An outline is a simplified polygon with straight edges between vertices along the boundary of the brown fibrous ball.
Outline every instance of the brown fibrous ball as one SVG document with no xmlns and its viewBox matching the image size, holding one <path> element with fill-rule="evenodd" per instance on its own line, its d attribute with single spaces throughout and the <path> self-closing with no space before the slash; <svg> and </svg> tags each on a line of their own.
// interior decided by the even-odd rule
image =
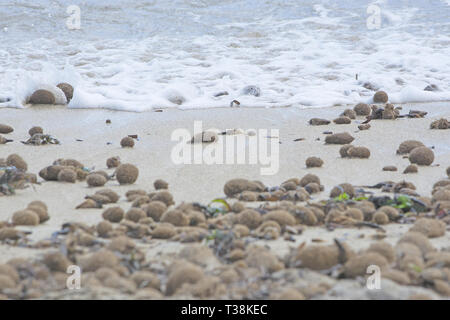
<svg viewBox="0 0 450 320">
<path fill-rule="evenodd" d="M 137 180 L 139 173 L 139 169 L 135 166 L 131 164 L 121 164 L 116 170 L 115 175 L 119 184 L 133 184 Z"/>
</svg>

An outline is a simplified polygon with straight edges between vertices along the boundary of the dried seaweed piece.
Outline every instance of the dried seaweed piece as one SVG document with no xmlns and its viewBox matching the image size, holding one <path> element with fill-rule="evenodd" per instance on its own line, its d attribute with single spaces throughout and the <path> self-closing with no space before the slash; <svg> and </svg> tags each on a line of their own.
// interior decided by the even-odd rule
<svg viewBox="0 0 450 320">
<path fill-rule="evenodd" d="M 20 141 L 24 144 L 31 145 L 39 145 L 56 144 L 60 144 L 59 140 L 52 136 L 47 134 L 42 134 L 36 133 L 30 138 L 26 141 Z"/>
</svg>

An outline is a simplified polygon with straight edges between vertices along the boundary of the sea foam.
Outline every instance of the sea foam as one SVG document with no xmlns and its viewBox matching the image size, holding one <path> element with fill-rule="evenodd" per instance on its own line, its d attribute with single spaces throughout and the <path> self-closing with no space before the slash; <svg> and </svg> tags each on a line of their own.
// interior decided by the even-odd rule
<svg viewBox="0 0 450 320">
<path fill-rule="evenodd" d="M 375 89 L 385 90 L 393 103 L 450 101 L 450 7 L 446 1 L 360 1 L 344 2 L 279 0 L 265 3 L 256 0 L 202 1 L 99 1 L 92 2 L 74 1 L 81 9 L 81 30 L 68 30 L 65 26 L 65 1 L 26 1 L 5 0 L 8 5 L 0 7 L 0 13 L 8 15 L 0 24 L 0 107 L 26 107 L 25 103 L 34 90 L 54 86 L 63 81 L 76 87 L 68 108 L 103 108 L 138 112 L 161 108 L 202 108 L 229 107 L 232 100 L 238 100 L 243 107 L 318 107 L 371 101 Z M 370 31 L 367 26 L 369 4 L 380 6 L 381 27 Z M 242 89 L 250 85 L 260 88 L 260 96 L 246 95 Z M 439 91 L 423 91 L 429 85 L 436 85 Z"/>
</svg>

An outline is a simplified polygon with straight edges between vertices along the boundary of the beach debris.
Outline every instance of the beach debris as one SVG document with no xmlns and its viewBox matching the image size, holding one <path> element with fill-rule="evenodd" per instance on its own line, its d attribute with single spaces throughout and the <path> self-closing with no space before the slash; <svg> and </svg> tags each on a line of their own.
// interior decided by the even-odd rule
<svg viewBox="0 0 450 320">
<path fill-rule="evenodd" d="M 67 168 L 60 170 L 57 176 L 57 180 L 61 182 L 64 182 L 75 183 L 77 179 L 77 175 L 75 171 L 71 169 Z"/>
<path fill-rule="evenodd" d="M 386 171 L 394 172 L 398 170 L 396 166 L 386 166 L 381 170 Z"/>
<path fill-rule="evenodd" d="M 337 200 L 342 196 L 343 199 L 347 198 L 350 199 L 354 197 L 355 195 L 355 190 L 353 186 L 351 184 L 347 183 L 342 183 L 332 189 L 330 193 L 330 198 Z"/>
<path fill-rule="evenodd" d="M 413 226 L 409 231 L 423 233 L 426 237 L 431 238 L 435 238 L 440 237 L 445 235 L 446 229 L 446 224 L 440 220 L 428 218 L 421 218 L 417 220 L 416 221 Z"/>
<path fill-rule="evenodd" d="M 125 217 L 126 220 L 129 220 L 134 222 L 137 223 L 142 219 L 143 219 L 147 216 L 144 210 L 137 208 L 132 207 L 126 212 Z"/>
<path fill-rule="evenodd" d="M 317 118 L 313 118 L 309 120 L 309 124 L 314 126 L 327 125 L 331 123 L 331 121 L 324 119 Z"/>
<path fill-rule="evenodd" d="M 177 209 L 173 209 L 167 211 L 161 216 L 160 221 L 161 222 L 169 223 L 177 227 L 188 226 L 189 222 L 189 218 L 188 217 L 183 211 Z"/>
<path fill-rule="evenodd" d="M 351 109 L 345 109 L 343 113 L 339 116 L 345 116 L 351 119 L 356 119 L 357 114 L 355 110 Z"/>
<path fill-rule="evenodd" d="M 414 149 L 418 147 L 422 147 L 426 146 L 421 142 L 416 140 L 406 140 L 400 144 L 397 150 L 397 154 L 401 155 L 408 154 Z"/>
<path fill-rule="evenodd" d="M 46 205 L 41 201 L 37 200 L 29 203 L 26 209 L 34 212 L 38 215 L 39 219 L 39 223 L 41 224 L 49 220 L 50 218 L 48 213 L 48 209 Z"/>
<path fill-rule="evenodd" d="M 101 187 L 105 185 L 107 181 L 107 180 L 103 175 L 95 173 L 91 173 L 86 177 L 86 181 L 89 187 Z"/>
<path fill-rule="evenodd" d="M 0 166 L 0 195 L 11 195 L 15 194 L 15 189 L 22 189 L 26 188 L 29 183 L 33 183 L 32 179 L 30 179 L 24 171 L 16 168 L 15 166 Z"/>
<path fill-rule="evenodd" d="M 423 255 L 427 253 L 428 252 L 432 252 L 436 251 L 432 244 L 427 237 L 423 233 L 411 231 L 409 231 L 403 235 L 399 241 L 399 243 L 409 243 L 415 246 L 420 249 L 420 250 Z"/>
<path fill-rule="evenodd" d="M 62 90 L 67 100 L 67 103 L 69 103 L 73 97 L 74 89 L 70 84 L 66 83 L 59 83 L 57 86 L 58 88 Z"/>
<path fill-rule="evenodd" d="M 349 149 L 353 147 L 351 144 L 345 144 L 345 145 L 341 147 L 339 151 L 340 155 L 342 158 L 346 158 L 349 157 L 348 152 Z"/>
<path fill-rule="evenodd" d="M 440 90 L 438 86 L 434 84 L 429 84 L 431 85 L 427 85 L 424 89 L 424 91 L 428 91 L 433 92 L 440 91 Z"/>
<path fill-rule="evenodd" d="M 161 179 L 156 179 L 158 180 L 155 180 L 153 184 L 155 189 L 155 190 L 168 189 L 168 185 L 170 185 L 165 181 Z"/>
<path fill-rule="evenodd" d="M 411 118 L 424 118 L 428 113 L 429 112 L 417 110 L 410 110 L 406 117 Z"/>
<path fill-rule="evenodd" d="M 412 164 L 414 164 L 428 166 L 432 164 L 434 160 L 434 153 L 430 148 L 424 147 L 419 147 L 415 148 L 410 152 L 409 159 Z"/>
<path fill-rule="evenodd" d="M 217 93 L 216 93 L 212 96 L 217 97 L 218 97 L 226 95 L 228 95 L 230 94 L 226 91 L 222 91 Z"/>
<path fill-rule="evenodd" d="M 442 118 L 438 120 L 432 122 L 430 126 L 430 129 L 450 129 L 450 121 L 449 121 L 446 119 Z"/>
<path fill-rule="evenodd" d="M 261 185 L 261 184 L 256 182 L 237 178 L 239 179 L 234 179 L 230 180 L 225 184 L 224 189 L 224 193 L 229 197 L 233 197 L 238 194 L 244 191 L 251 191 L 260 192 L 264 190 L 266 188 Z"/>
<path fill-rule="evenodd" d="M 366 116 L 370 115 L 371 111 L 371 107 L 367 104 L 363 103 L 359 103 L 352 109 L 355 111 L 356 115 L 361 116 Z"/>
<path fill-rule="evenodd" d="M 76 206 L 76 209 L 89 209 L 94 208 L 92 209 L 101 208 L 103 207 L 103 205 L 102 203 L 97 201 L 93 199 L 87 199 L 80 204 Z"/>
<path fill-rule="evenodd" d="M 13 140 L 9 139 L 6 138 L 1 135 L 0 136 L 0 144 L 5 144 L 11 142 L 13 142 Z"/>
<path fill-rule="evenodd" d="M 370 157 L 370 153 L 371 154 L 369 149 L 365 147 L 350 147 L 346 152 L 349 158 L 357 158 L 366 159 Z"/>
<path fill-rule="evenodd" d="M 119 207 L 112 207 L 107 209 L 102 213 L 103 220 L 104 219 L 113 223 L 117 223 L 121 221 L 124 217 L 125 213 L 123 209 Z"/>
<path fill-rule="evenodd" d="M 297 138 L 292 141 L 296 142 L 307 140 L 304 138 Z"/>
<path fill-rule="evenodd" d="M 310 157 L 306 159 L 305 163 L 307 168 L 322 167 L 322 166 L 324 163 L 325 162 L 321 159 L 317 157 Z"/>
<path fill-rule="evenodd" d="M 397 115 L 393 105 L 391 104 L 386 104 L 385 107 L 382 112 L 382 119 L 388 120 L 392 120 L 396 119 Z"/>
<path fill-rule="evenodd" d="M 404 174 L 417 173 L 418 173 L 418 166 L 414 164 L 410 164 L 412 165 L 408 165 L 403 172 Z"/>
<path fill-rule="evenodd" d="M 119 156 L 114 156 L 116 157 L 111 157 L 107 159 L 106 164 L 108 169 L 113 168 L 114 168 L 118 167 L 121 163 L 120 158 Z"/>
<path fill-rule="evenodd" d="M 259 97 L 261 93 L 261 92 L 260 88 L 254 85 L 250 85 L 243 88 L 241 93 L 244 95 L 252 95 L 256 97 Z"/>
<path fill-rule="evenodd" d="M 203 270 L 199 267 L 193 264 L 189 263 L 181 263 L 174 266 L 169 274 L 166 286 L 166 295 L 170 296 L 176 293 L 176 291 L 184 285 L 190 284 L 194 284 L 200 282 L 203 277 L 204 279 L 204 274 Z"/>
<path fill-rule="evenodd" d="M 256 229 L 261 224 L 262 220 L 261 214 L 257 211 L 252 209 L 246 209 L 241 212 L 236 216 L 235 221 L 236 224 L 244 225 L 245 226 L 251 230 Z"/>
<path fill-rule="evenodd" d="M 133 138 L 128 136 L 121 139 L 120 144 L 122 148 L 130 148 L 134 147 L 135 143 Z"/>
<path fill-rule="evenodd" d="M 11 154 L 7 157 L 6 161 L 6 165 L 8 166 L 17 168 L 17 169 L 22 171 L 25 172 L 28 170 L 28 166 L 27 164 L 20 155 L 16 154 Z"/>
<path fill-rule="evenodd" d="M 101 202 L 105 204 L 110 203 L 116 203 L 120 198 L 120 197 L 117 193 L 110 189 L 103 189 L 98 191 L 97 192 L 96 190 L 95 195 L 100 195 L 105 197 L 109 199 L 109 201 L 102 200 Z M 89 198 L 89 196 L 85 197 L 88 198 Z"/>
<path fill-rule="evenodd" d="M 35 133 L 35 134 L 25 141 L 20 141 L 24 144 L 29 145 L 39 145 L 56 144 L 60 144 L 60 141 L 56 138 L 48 134 Z"/>
<path fill-rule="evenodd" d="M 237 100 L 232 100 L 230 103 L 230 107 L 239 107 L 241 103 Z"/>
<path fill-rule="evenodd" d="M 440 91 L 439 87 L 437 85 L 433 84 L 430 84 L 428 85 L 422 90 L 427 91 L 432 91 L 430 92 Z"/>
<path fill-rule="evenodd" d="M 73 159 L 64 159 L 60 158 L 62 159 L 58 159 L 53 162 L 53 165 L 68 166 L 69 166 L 81 169 L 85 168 L 85 167 L 82 163 L 77 160 Z"/>
<path fill-rule="evenodd" d="M 152 218 L 154 221 L 159 222 L 162 215 L 166 212 L 167 208 L 166 204 L 165 203 L 161 201 L 156 200 L 154 201 L 149 202 L 151 203 L 146 204 L 141 207 L 146 213 L 148 217 Z"/>
<path fill-rule="evenodd" d="M 337 118 L 332 121 L 336 124 L 349 124 L 351 123 L 351 119 L 349 117 L 345 116 L 341 116 Z"/>
<path fill-rule="evenodd" d="M 197 134 L 192 137 L 190 141 L 191 144 L 202 143 L 208 143 L 217 142 L 218 140 L 218 134 L 214 131 L 204 131 L 202 132 Z"/>
<path fill-rule="evenodd" d="M 379 89 L 379 85 L 378 87 L 377 85 L 370 82 L 365 82 L 363 85 L 363 87 L 369 90 L 373 91 L 377 91 Z"/>
<path fill-rule="evenodd" d="M 344 132 L 342 133 L 338 133 L 326 136 L 325 141 L 326 144 L 350 144 L 354 139 L 348 132 Z"/>
<path fill-rule="evenodd" d="M 328 270 L 339 264 L 345 263 L 348 259 L 354 255 L 354 252 L 346 245 L 339 242 L 340 246 L 336 244 L 330 245 L 307 245 L 309 246 L 300 245 L 292 255 L 289 260 L 289 264 L 296 267 L 300 267 L 315 270 Z"/>
<path fill-rule="evenodd" d="M 55 97 L 51 91 L 41 89 L 36 91 L 29 97 L 28 103 L 33 104 L 47 104 L 51 105 L 55 104 Z"/>
<path fill-rule="evenodd" d="M 364 124 L 362 124 L 358 126 L 358 129 L 362 131 L 365 130 L 367 130 L 371 128 L 371 125 L 368 123 Z"/>
<path fill-rule="evenodd" d="M 38 126 L 32 126 L 34 127 L 30 128 L 28 132 L 31 138 L 34 134 L 42 134 L 44 133 L 42 128 Z"/>
<path fill-rule="evenodd" d="M 5 124 L 0 124 L 0 134 L 8 134 L 14 131 L 13 127 L 10 126 Z"/>
<path fill-rule="evenodd" d="M 378 91 L 374 94 L 373 99 L 374 103 L 387 103 L 388 101 L 388 96 L 386 92 L 382 91 Z"/>
<path fill-rule="evenodd" d="M 384 225 L 388 223 L 389 223 L 389 218 L 385 212 L 381 211 L 377 211 L 373 216 L 373 222 L 379 225 Z"/>
<path fill-rule="evenodd" d="M 35 226 L 39 224 L 39 216 L 34 211 L 25 209 L 25 210 L 16 211 L 13 215 L 12 217 L 12 221 L 13 225 L 18 226 L 16 225 L 27 226 Z"/>
<path fill-rule="evenodd" d="M 139 173 L 139 171 L 137 167 L 132 164 L 122 164 L 118 166 L 115 172 L 115 175 L 117 180 L 121 185 L 126 184 L 133 184 L 137 180 Z"/>
<path fill-rule="evenodd" d="M 382 270 L 388 267 L 388 262 L 386 258 L 380 254 L 375 252 L 368 252 L 356 255 L 347 261 L 344 266 L 344 274 L 346 278 L 354 278 L 359 276 L 363 276 L 367 274 L 367 270 L 369 266 L 374 265 L 378 266 Z"/>
</svg>

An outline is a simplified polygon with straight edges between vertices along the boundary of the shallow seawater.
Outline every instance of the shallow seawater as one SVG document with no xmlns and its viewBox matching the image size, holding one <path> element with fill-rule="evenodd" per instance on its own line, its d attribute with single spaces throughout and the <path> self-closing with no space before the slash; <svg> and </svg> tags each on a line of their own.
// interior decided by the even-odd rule
<svg viewBox="0 0 450 320">
<path fill-rule="evenodd" d="M 0 106 L 21 107 L 29 95 L 40 87 L 67 81 L 75 86 L 75 94 L 69 108 L 103 108 L 132 111 L 142 111 L 165 107 L 190 108 L 227 107 L 234 98 L 246 107 L 306 107 L 369 102 L 374 92 L 363 86 L 387 90 L 393 103 L 450 100 L 450 0 L 349 1 L 263 0 L 183 0 L 169 1 L 155 0 L 139 1 L 73 0 L 69 2 L 61 0 L 0 0 Z M 80 30 L 69 30 L 66 25 L 69 4 L 80 7 Z M 250 84 L 260 88 L 261 96 L 245 95 L 243 89 Z M 380 8 L 380 24 L 371 26 L 374 9 Z M 425 86 L 435 84 L 440 91 L 424 91 Z M 225 91 L 229 94 L 215 97 L 217 93 Z"/>
</svg>

